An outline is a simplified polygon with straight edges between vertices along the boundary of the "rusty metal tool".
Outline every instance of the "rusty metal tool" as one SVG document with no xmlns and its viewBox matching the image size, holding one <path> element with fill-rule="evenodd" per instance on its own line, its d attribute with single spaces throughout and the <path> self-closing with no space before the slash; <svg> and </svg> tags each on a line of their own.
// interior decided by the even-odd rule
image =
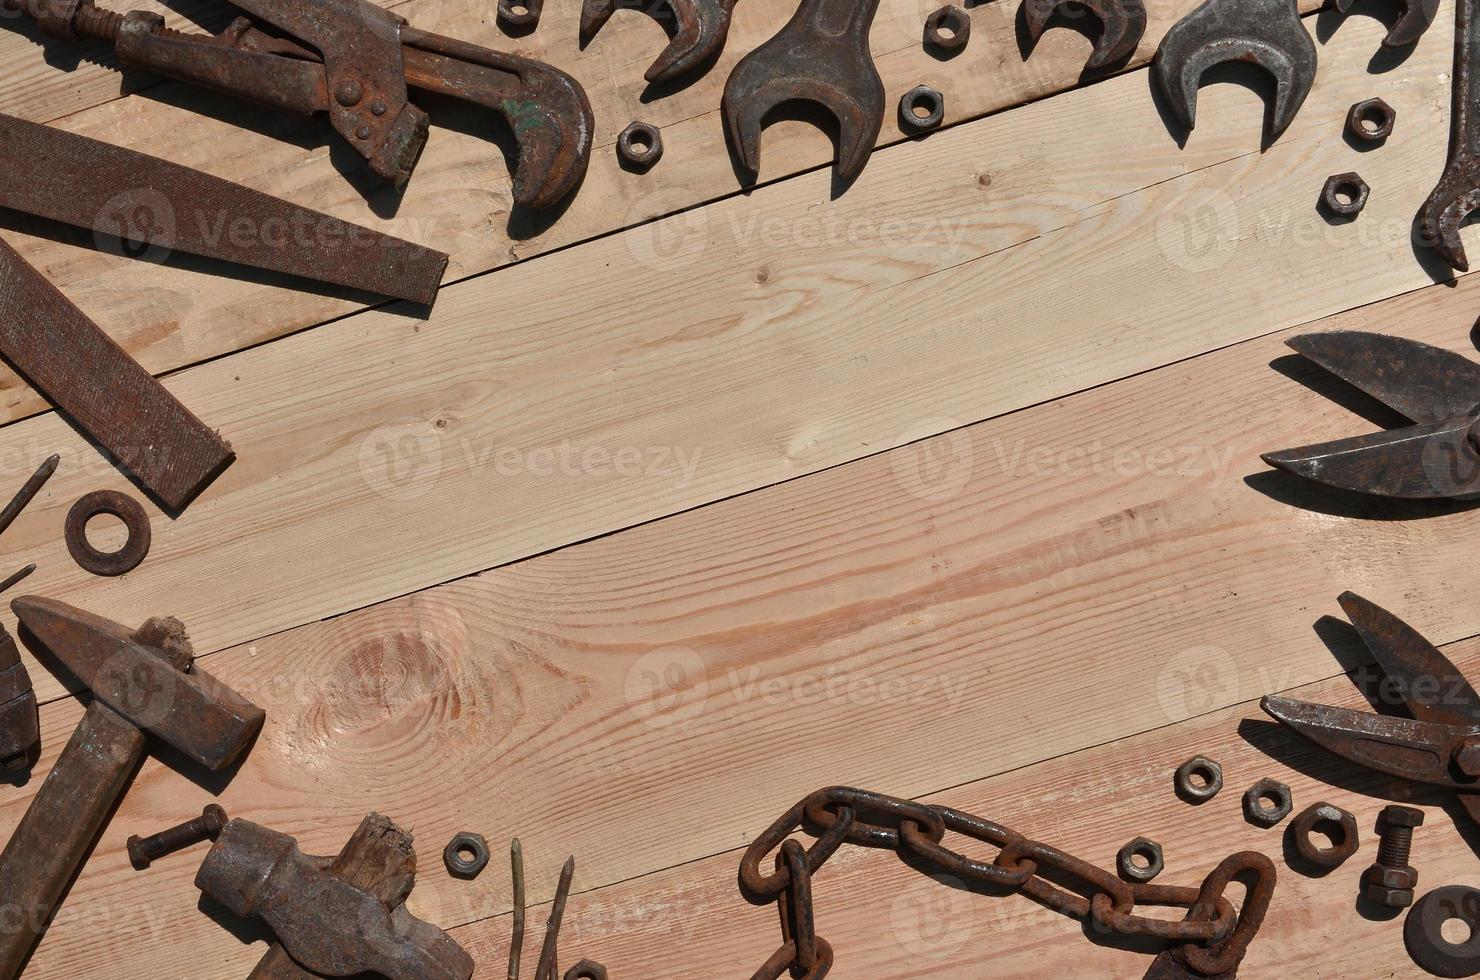
<svg viewBox="0 0 1480 980">
<path fill-rule="evenodd" d="M 1077 0 L 1077 5 L 1097 15 L 1103 28 L 1095 42 L 1093 52 L 1085 67 L 1086 73 L 1102 71 L 1124 63 L 1133 55 L 1147 28 L 1148 16 L 1143 0 Z M 1030 43 L 1035 46 L 1057 12 L 1067 4 L 1076 0 L 1024 0 L 1022 10 Z"/>
<path fill-rule="evenodd" d="M 379 814 L 370 814 L 338 858 L 305 856 L 294 838 L 241 818 L 230 820 L 207 855 L 195 878 L 196 887 L 241 918 L 260 918 L 274 931 L 279 945 L 252 971 L 253 980 L 308 976 L 345 977 L 371 972 L 392 980 L 468 980 L 474 969 L 473 959 L 444 930 L 411 915 L 404 903 L 415 882 L 415 855 L 411 837 Z"/>
<path fill-rule="evenodd" d="M 429 135 L 429 116 L 409 100 L 408 87 L 472 102 L 506 117 L 518 143 L 518 160 L 513 179 L 514 202 L 532 208 L 546 208 L 564 199 L 583 177 L 590 159 L 593 125 L 589 100 L 576 80 L 549 65 L 418 30 L 369 0 L 236 0 L 256 21 L 238 17 L 221 35 L 187 34 L 165 28 L 161 17 L 145 10 L 121 14 L 98 8 L 89 0 L 3 0 L 36 19 L 45 33 L 68 40 L 97 39 L 113 43 L 120 61 L 286 111 L 307 115 L 327 114 L 334 129 L 366 159 L 374 174 L 398 187 L 405 186 Z"/>
<path fill-rule="evenodd" d="M 1206 69 L 1230 61 L 1246 61 L 1265 69 L 1277 80 L 1277 91 L 1269 139 L 1274 141 L 1290 126 L 1311 90 L 1316 76 L 1317 50 L 1314 41 L 1303 26 L 1295 0 L 1208 0 L 1169 29 L 1158 50 L 1152 70 L 1177 120 L 1189 131 L 1195 127 L 1198 85 Z"/>
<path fill-rule="evenodd" d="M 38 705 L 29 673 L 22 660 L 16 642 L 9 632 L 0 625 L 0 771 L 11 773 L 24 771 L 34 764 L 40 742 Z"/>
<path fill-rule="evenodd" d="M 1261 707 L 1275 719 L 1339 757 L 1385 775 L 1453 789 L 1470 818 L 1480 824 L 1480 697 L 1454 664 L 1418 632 L 1395 615 L 1348 591 L 1338 601 L 1393 687 L 1401 696 L 1412 717 L 1382 715 L 1321 705 L 1270 695 L 1261 700 Z"/>
<path fill-rule="evenodd" d="M 153 619 L 136 632 L 97 616 L 53 600 L 28 595 L 12 602 L 28 643 L 48 653 L 93 696 L 86 713 L 0 855 L 0 904 L 8 913 L 0 918 L 0 978 L 15 978 L 144 757 L 150 734 L 211 771 L 222 771 L 238 761 L 262 727 L 265 712 L 194 666 L 182 623 L 172 619 Z"/>
<path fill-rule="evenodd" d="M 147 870 L 153 861 L 205 841 L 215 841 L 229 821 L 224 808 L 216 804 L 210 804 L 203 808 L 201 816 L 147 837 L 131 836 L 126 840 L 126 847 L 131 863 L 135 870 Z"/>
<path fill-rule="evenodd" d="M 729 30 L 736 0 L 666 0 L 665 6 L 675 20 L 676 30 L 669 44 L 645 73 L 647 82 L 654 84 L 674 81 L 713 61 L 723 49 Z M 637 6 L 625 0 L 584 0 L 580 24 L 580 37 L 583 48 L 601 30 L 618 9 Z M 658 4 L 643 6 L 656 15 Z"/>
<path fill-rule="evenodd" d="M 877 141 L 885 114 L 885 89 L 870 52 L 869 34 L 880 0 L 804 0 L 795 15 L 779 33 L 746 56 L 735 68 L 726 84 L 722 108 L 728 135 L 743 167 L 752 178 L 759 173 L 761 135 L 768 114 L 787 102 L 811 102 L 833 113 L 839 122 L 837 175 L 843 183 L 851 183 L 863 171 Z"/>
<path fill-rule="evenodd" d="M 1383 46 L 1389 48 L 1397 48 L 1414 44 L 1428 29 L 1436 18 L 1440 3 L 1439 0 L 1400 0 L 1401 14 L 1382 42 Z M 1343 15 L 1348 13 L 1358 0 L 1335 0 L 1334 5 L 1336 10 Z"/>
<path fill-rule="evenodd" d="M 60 463 L 60 455 L 54 454 L 44 461 L 0 513 L 0 533 L 4 532 L 30 503 L 54 474 Z"/>
<path fill-rule="evenodd" d="M 1449 351 L 1408 339 L 1359 331 L 1336 331 L 1295 336 L 1286 342 L 1293 349 L 1415 423 L 1393 430 L 1263 454 L 1267 464 L 1328 486 L 1379 496 L 1409 499 L 1466 499 L 1480 492 L 1480 456 L 1476 443 L 1476 410 L 1480 405 L 1480 365 Z"/>
<path fill-rule="evenodd" d="M 37 569 L 36 563 L 30 563 L 8 576 L 2 581 L 0 581 L 0 594 L 2 594 L 34 573 Z"/>
<path fill-rule="evenodd" d="M 1445 168 L 1435 188 L 1421 206 L 1418 216 L 1421 237 L 1447 264 L 1459 271 L 1467 271 L 1470 265 L 1459 232 L 1467 218 L 1480 207 L 1480 121 L 1476 117 L 1476 100 L 1480 98 L 1480 21 L 1480 0 L 1458 0 L 1456 7 L 1456 34 L 1452 92 L 1451 124 L 1448 155 Z"/>
</svg>

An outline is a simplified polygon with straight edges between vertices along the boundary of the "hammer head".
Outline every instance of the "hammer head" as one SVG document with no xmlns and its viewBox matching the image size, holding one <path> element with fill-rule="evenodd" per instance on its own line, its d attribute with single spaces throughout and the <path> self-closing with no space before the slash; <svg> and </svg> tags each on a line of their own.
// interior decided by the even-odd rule
<svg viewBox="0 0 1480 980">
<path fill-rule="evenodd" d="M 37 703 L 30 678 L 14 640 L 4 628 L 0 626 L 0 771 L 15 772 L 29 768 L 39 742 L 39 720 Z"/>
<path fill-rule="evenodd" d="M 236 761 L 259 732 L 266 718 L 263 710 L 203 672 L 191 669 L 188 651 L 177 625 L 173 631 L 156 619 L 134 634 L 121 625 L 55 600 L 26 595 L 13 601 L 12 607 L 29 637 L 49 652 L 101 702 L 139 729 L 157 737 L 210 770 L 222 770 Z"/>
</svg>

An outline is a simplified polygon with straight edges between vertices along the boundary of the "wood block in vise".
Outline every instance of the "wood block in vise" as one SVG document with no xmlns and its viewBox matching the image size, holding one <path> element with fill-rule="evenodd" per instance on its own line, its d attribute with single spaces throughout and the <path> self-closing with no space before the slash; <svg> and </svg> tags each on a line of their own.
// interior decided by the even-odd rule
<svg viewBox="0 0 1480 980">
<path fill-rule="evenodd" d="M 278 942 L 250 974 L 249 980 L 298 980 L 375 973 L 392 980 L 469 980 L 475 967 L 471 956 L 440 928 L 412 916 L 404 903 L 414 885 L 416 866 L 412 837 L 382 815 L 368 815 L 344 849 L 333 859 L 303 855 L 294 838 L 240 818 L 229 822 L 202 864 L 194 882 L 201 891 L 241 918 L 261 918 L 276 934 Z"/>
</svg>

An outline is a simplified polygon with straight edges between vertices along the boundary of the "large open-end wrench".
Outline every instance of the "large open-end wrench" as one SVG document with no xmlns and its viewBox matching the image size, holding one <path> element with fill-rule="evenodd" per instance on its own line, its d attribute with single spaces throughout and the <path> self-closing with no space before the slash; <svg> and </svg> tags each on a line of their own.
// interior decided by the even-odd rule
<svg viewBox="0 0 1480 980">
<path fill-rule="evenodd" d="M 1086 65 L 1086 72 L 1095 72 L 1126 62 L 1135 51 L 1147 28 L 1148 18 L 1143 0 L 1079 0 L 1078 5 L 1095 14 L 1102 22 L 1102 31 L 1095 43 L 1092 55 Z M 1073 0 L 1024 0 L 1022 9 L 1029 39 L 1035 46 L 1055 13 Z"/>
<path fill-rule="evenodd" d="M 666 5 L 676 20 L 677 30 L 670 43 L 646 72 L 645 79 L 653 84 L 673 81 L 708 63 L 723 49 L 728 33 L 736 0 L 666 0 Z M 580 26 L 581 44 L 586 44 L 596 35 L 618 9 L 631 5 L 629 0 L 584 0 Z"/>
<path fill-rule="evenodd" d="M 838 178 L 848 184 L 865 168 L 882 127 L 885 110 L 885 90 L 869 49 L 869 34 L 880 0 L 803 0 L 801 7 L 782 31 L 748 55 L 736 66 L 727 83 L 723 100 L 723 111 L 728 134 L 744 168 L 753 176 L 759 172 L 761 135 L 766 115 L 782 104 L 795 101 L 813 102 L 834 113 L 840 125 L 838 140 Z"/>
<path fill-rule="evenodd" d="M 1480 205 L 1480 133 L 1474 113 L 1476 102 L 1480 97 L 1480 78 L 1475 71 L 1480 55 L 1480 0 L 1459 0 L 1457 5 L 1452 117 L 1448 160 L 1440 181 L 1419 210 L 1419 225 L 1424 241 L 1452 267 L 1460 271 L 1468 271 L 1468 261 L 1460 235 L 1460 226 Z"/>
<path fill-rule="evenodd" d="M 1169 30 L 1157 52 L 1154 71 L 1164 95 L 1181 124 L 1190 131 L 1195 125 L 1198 86 L 1206 69 L 1229 61 L 1246 61 L 1262 67 L 1274 77 L 1278 85 L 1270 138 L 1277 139 L 1290 125 L 1311 90 L 1316 74 L 1317 56 L 1316 45 L 1302 23 L 1295 0 L 1207 0 Z"/>
<path fill-rule="evenodd" d="M 1400 0 L 1403 11 L 1399 18 L 1383 40 L 1383 46 L 1389 48 L 1398 48 L 1413 44 L 1426 32 L 1436 18 L 1439 6 L 1439 0 Z M 1335 0 L 1335 10 L 1346 15 L 1358 0 Z"/>
</svg>

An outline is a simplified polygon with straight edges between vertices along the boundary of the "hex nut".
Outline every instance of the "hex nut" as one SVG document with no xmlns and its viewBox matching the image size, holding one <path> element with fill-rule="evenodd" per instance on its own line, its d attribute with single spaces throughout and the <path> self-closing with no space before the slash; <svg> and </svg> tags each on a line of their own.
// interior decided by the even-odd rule
<svg viewBox="0 0 1480 980">
<path fill-rule="evenodd" d="M 1328 869 L 1338 867 L 1355 854 L 1360 847 L 1360 837 L 1355 817 L 1350 813 L 1329 803 L 1319 802 L 1305 809 L 1292 823 L 1289 832 L 1292 836 L 1295 848 L 1301 857 L 1312 864 Z M 1319 824 L 1335 825 L 1332 846 L 1321 845 L 1314 833 Z"/>
<path fill-rule="evenodd" d="M 1289 815 L 1293 808 L 1293 798 L 1288 786 L 1270 778 L 1264 778 L 1255 783 L 1244 793 L 1243 804 L 1246 818 L 1255 825 L 1267 828 L 1273 827 Z M 1266 799 L 1274 802 L 1267 804 Z"/>
<path fill-rule="evenodd" d="M 648 170 L 658 163 L 664 153 L 664 148 L 660 129 L 655 125 L 635 120 L 618 136 L 618 153 L 622 160 L 633 166 Z"/>
<path fill-rule="evenodd" d="M 1120 876 L 1128 882 L 1141 883 L 1149 882 L 1158 876 L 1164 868 L 1164 856 L 1161 844 L 1143 837 L 1136 837 L 1124 846 L 1117 854 L 1117 865 Z M 1138 856 L 1146 862 L 1144 866 L 1136 862 Z"/>
<path fill-rule="evenodd" d="M 935 88 L 925 85 L 920 85 L 909 91 L 901 100 L 900 107 L 901 124 L 908 129 L 922 132 L 939 127 L 943 121 L 945 108 L 944 96 Z"/>
<path fill-rule="evenodd" d="M 537 26 L 540 20 L 542 11 L 542 0 L 499 0 L 497 7 L 497 18 L 509 27 L 522 30 L 531 30 Z"/>
<path fill-rule="evenodd" d="M 1392 134 L 1396 119 L 1396 111 L 1381 98 L 1372 98 L 1355 103 L 1349 111 L 1347 119 L 1347 130 L 1353 138 L 1366 143 L 1379 144 L 1383 142 Z"/>
<path fill-rule="evenodd" d="M 1346 217 L 1355 217 L 1364 209 L 1369 197 L 1369 187 L 1357 173 L 1349 172 L 1329 177 L 1322 191 L 1321 202 L 1324 208 L 1333 214 Z"/>
<path fill-rule="evenodd" d="M 449 873 L 455 877 L 466 879 L 475 878 L 488 864 L 490 857 L 488 846 L 485 838 L 478 834 L 469 832 L 460 832 L 453 837 L 444 850 L 444 863 Z"/>
<path fill-rule="evenodd" d="M 955 53 L 965 48 L 969 42 L 972 24 L 969 14 L 960 6 L 952 4 L 943 6 L 930 14 L 925 23 L 924 38 L 926 45 L 944 52 Z"/>
<path fill-rule="evenodd" d="M 1216 797 L 1223 787 L 1223 774 L 1220 764 L 1200 754 L 1188 760 L 1176 770 L 1175 783 L 1177 794 L 1184 800 L 1197 804 L 1204 803 Z"/>
</svg>

